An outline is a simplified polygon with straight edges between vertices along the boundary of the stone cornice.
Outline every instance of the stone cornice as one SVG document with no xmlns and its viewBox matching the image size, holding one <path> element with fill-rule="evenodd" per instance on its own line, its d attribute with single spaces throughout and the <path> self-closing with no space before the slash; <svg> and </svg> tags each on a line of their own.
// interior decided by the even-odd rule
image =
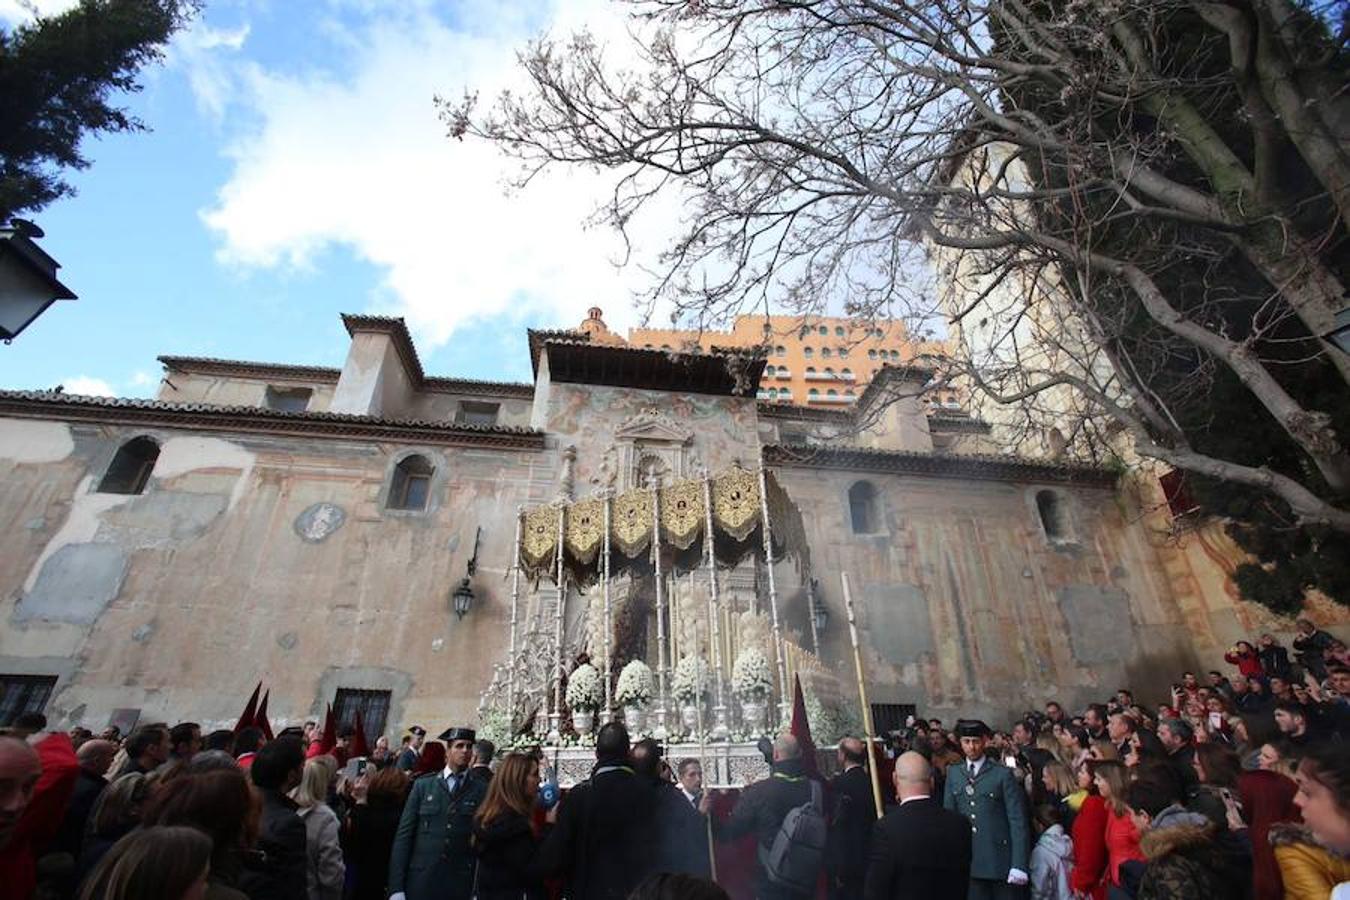
<svg viewBox="0 0 1350 900">
<path fill-rule="evenodd" d="M 156 359 L 169 370 L 188 373 L 253 378 L 262 380 L 289 379 L 336 383 L 342 371 L 338 368 L 210 358 L 161 355 Z"/>
<path fill-rule="evenodd" d="M 771 444 L 764 447 L 765 462 L 777 466 L 918 475 L 931 477 L 1005 481 L 1021 483 L 1051 482 L 1080 484 L 1108 489 L 1115 484 L 1117 473 L 1100 467 L 1066 462 L 1044 462 L 1021 457 L 888 451 L 848 447 L 830 447 L 813 445 Z"/>
<path fill-rule="evenodd" d="M 276 380 L 294 380 L 336 384 L 342 370 L 336 368 L 179 356 L 161 356 L 157 359 L 167 368 L 173 371 L 231 377 L 250 378 L 267 381 Z M 516 398 L 533 398 L 534 385 L 517 382 L 502 382 L 435 376 L 426 376 L 420 386 L 421 390 L 434 393 L 461 393 L 485 396 Z"/>
<path fill-rule="evenodd" d="M 544 447 L 544 434 L 532 429 L 501 426 L 477 426 L 425 420 L 400 420 L 336 413 L 294 413 L 254 407 L 170 403 L 159 401 L 89 397 L 49 392 L 0 391 L 0 416 L 141 425 L 189 429 L 427 443 L 442 445 L 538 450 Z"/>
<path fill-rule="evenodd" d="M 983 420 L 968 416 L 956 415 L 930 414 L 927 419 L 931 430 L 942 433 L 962 432 L 987 434 L 991 432 L 992 426 Z"/>
</svg>

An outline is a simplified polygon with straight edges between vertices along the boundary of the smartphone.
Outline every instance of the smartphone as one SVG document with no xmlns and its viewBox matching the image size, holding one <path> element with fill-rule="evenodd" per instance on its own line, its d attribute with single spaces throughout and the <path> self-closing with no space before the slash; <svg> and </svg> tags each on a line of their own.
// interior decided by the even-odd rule
<svg viewBox="0 0 1350 900">
<path fill-rule="evenodd" d="M 1009 755 L 1004 757 L 1004 765 L 1009 768 L 1016 768 L 1017 762 L 1017 757 L 1013 755 Z"/>
<path fill-rule="evenodd" d="M 343 773 L 348 780 L 353 781 L 360 777 L 366 772 L 369 761 L 367 757 L 354 757 L 348 761 Z"/>
<path fill-rule="evenodd" d="M 560 791 L 555 774 L 551 767 L 545 767 L 541 773 L 541 779 L 538 791 L 538 805 L 545 810 L 551 810 L 560 800 Z"/>
</svg>

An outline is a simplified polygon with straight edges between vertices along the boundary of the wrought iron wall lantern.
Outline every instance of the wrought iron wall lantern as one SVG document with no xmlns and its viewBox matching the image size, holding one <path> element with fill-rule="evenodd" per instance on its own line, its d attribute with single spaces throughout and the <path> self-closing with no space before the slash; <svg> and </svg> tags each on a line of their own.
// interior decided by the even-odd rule
<svg viewBox="0 0 1350 900">
<path fill-rule="evenodd" d="M 811 582 L 811 613 L 817 633 L 824 633 L 828 624 L 829 614 L 827 606 L 821 598 L 818 580 L 813 578 Z"/>
<path fill-rule="evenodd" d="M 477 557 L 481 536 L 481 525 L 476 530 L 474 547 L 472 555 L 466 565 L 466 575 L 452 593 L 453 609 L 458 619 L 462 620 L 472 607 L 475 596 L 471 583 L 472 576 L 476 573 Z"/>
</svg>

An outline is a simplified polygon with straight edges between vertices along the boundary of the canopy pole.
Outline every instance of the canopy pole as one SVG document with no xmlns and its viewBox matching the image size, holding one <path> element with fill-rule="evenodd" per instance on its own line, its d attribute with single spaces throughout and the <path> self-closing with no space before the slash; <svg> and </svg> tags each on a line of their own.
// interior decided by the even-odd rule
<svg viewBox="0 0 1350 900">
<path fill-rule="evenodd" d="M 564 539 L 565 505 L 559 502 L 555 576 L 556 582 L 555 622 L 555 664 L 553 709 L 550 715 L 550 731 L 547 738 L 556 746 L 561 744 L 562 684 L 564 673 L 564 610 L 566 598 L 564 567 Z"/>
<path fill-rule="evenodd" d="M 612 682 L 612 629 L 610 584 L 611 566 L 611 545 L 610 540 L 612 491 L 606 490 L 603 497 L 602 588 L 603 618 L 603 666 L 604 711 L 601 724 L 607 724 L 613 719 Z"/>
<path fill-rule="evenodd" d="M 724 681 L 722 674 L 721 631 L 720 625 L 721 607 L 715 557 L 715 544 L 711 480 L 706 471 L 703 476 L 703 491 L 705 510 L 705 551 L 709 581 L 709 636 L 710 664 L 713 680 L 713 688 L 715 697 L 713 739 L 719 742 L 728 739 L 730 733 L 727 721 Z"/>
<path fill-rule="evenodd" d="M 788 719 L 788 685 L 785 655 L 779 617 L 778 601 L 773 567 L 772 536 L 767 495 L 767 479 L 762 446 L 760 452 L 758 473 L 761 507 L 763 544 L 765 556 L 765 564 L 770 605 L 773 639 L 780 687 L 779 694 L 779 724 L 786 723 Z"/>
<path fill-rule="evenodd" d="M 521 543 L 524 512 L 523 507 L 517 507 L 512 571 L 508 661 L 508 698 L 507 707 L 511 730 L 515 732 L 516 699 L 517 695 L 517 643 L 521 562 Z"/>
<path fill-rule="evenodd" d="M 656 722 L 652 736 L 663 741 L 667 735 L 667 663 L 663 573 L 661 565 L 661 550 L 659 476 L 652 474 L 650 482 L 653 513 L 652 553 L 654 569 L 655 597 L 657 620 L 658 666 L 657 674 L 658 688 L 657 708 L 655 712 Z"/>
</svg>

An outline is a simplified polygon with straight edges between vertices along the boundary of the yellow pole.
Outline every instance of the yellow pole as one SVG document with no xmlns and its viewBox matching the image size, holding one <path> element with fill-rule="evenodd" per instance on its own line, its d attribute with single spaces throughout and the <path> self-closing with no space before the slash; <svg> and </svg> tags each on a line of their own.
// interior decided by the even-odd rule
<svg viewBox="0 0 1350 900">
<path fill-rule="evenodd" d="M 881 818 L 884 814 L 878 771 L 878 762 L 876 756 L 874 726 L 866 693 L 856 620 L 847 573 L 841 573 L 842 589 L 852 645 L 869 762 L 870 778 L 877 817 Z"/>
</svg>

